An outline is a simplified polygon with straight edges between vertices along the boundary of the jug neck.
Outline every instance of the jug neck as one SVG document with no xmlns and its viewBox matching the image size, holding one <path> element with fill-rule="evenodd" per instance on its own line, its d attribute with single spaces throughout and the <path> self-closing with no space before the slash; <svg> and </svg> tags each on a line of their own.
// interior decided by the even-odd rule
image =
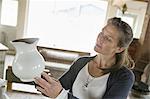
<svg viewBox="0 0 150 99">
<path fill-rule="evenodd" d="M 22 51 L 26 51 L 37 50 L 36 46 L 38 41 L 40 40 L 37 38 L 26 38 L 24 39 L 19 39 L 11 41 L 12 44 L 15 48 L 17 52 L 20 51 L 21 52 Z"/>
<path fill-rule="evenodd" d="M 36 45 L 34 44 L 28 44 L 21 42 L 16 42 L 14 45 L 15 48 L 17 52 L 20 51 L 27 51 L 36 50 Z"/>
<path fill-rule="evenodd" d="M 17 39 L 12 41 L 12 43 L 17 42 L 23 42 L 28 44 L 32 44 L 35 43 L 36 45 L 39 40 L 39 38 L 23 38 L 21 39 Z"/>
</svg>

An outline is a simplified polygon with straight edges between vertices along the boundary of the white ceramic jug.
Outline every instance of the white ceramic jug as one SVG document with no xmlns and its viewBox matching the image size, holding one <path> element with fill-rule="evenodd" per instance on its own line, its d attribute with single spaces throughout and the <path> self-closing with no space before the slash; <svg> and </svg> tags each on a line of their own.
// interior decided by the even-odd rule
<svg viewBox="0 0 150 99">
<path fill-rule="evenodd" d="M 21 81 L 25 82 L 29 82 L 34 81 L 34 78 L 38 76 L 39 78 L 41 74 L 44 71 L 45 65 L 44 59 L 40 53 L 38 52 L 37 47 L 37 42 L 40 40 L 37 38 L 25 38 L 23 39 L 18 39 L 11 41 L 12 44 L 15 48 L 16 49 L 16 53 L 15 57 L 13 61 L 12 68 L 13 73 L 19 78 L 20 78 Z"/>
</svg>

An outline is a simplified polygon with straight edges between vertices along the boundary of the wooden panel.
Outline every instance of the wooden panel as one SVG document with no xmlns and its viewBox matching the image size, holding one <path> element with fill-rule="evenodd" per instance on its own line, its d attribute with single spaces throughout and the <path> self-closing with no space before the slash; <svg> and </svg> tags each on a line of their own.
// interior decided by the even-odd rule
<svg viewBox="0 0 150 99">
<path fill-rule="evenodd" d="M 136 64 L 134 65 L 136 65 L 134 70 L 135 72 L 136 77 L 136 81 L 139 81 L 141 79 L 141 75 L 144 69 L 149 62 L 150 64 L 150 22 L 149 17 L 150 19 L 150 13 L 149 15 L 150 9 L 149 10 L 150 6 L 150 1 L 148 7 L 148 8 L 146 16 L 146 19 L 144 24 L 148 24 L 147 25 L 146 33 L 143 32 L 141 35 L 144 42 L 142 43 L 140 44 L 142 44 L 138 49 L 136 57 L 137 59 L 136 60 Z"/>
<path fill-rule="evenodd" d="M 20 83 L 33 85 L 35 83 L 31 82 L 23 82 L 13 74 L 12 69 L 11 65 L 10 67 L 9 65 L 7 71 L 6 69 L 6 74 L 7 86 L 7 90 L 11 90 L 12 88 L 12 83 Z M 50 72 L 53 77 L 57 79 L 58 78 L 66 71 L 66 69 L 62 69 L 51 67 L 47 66 L 49 67 L 46 67 L 45 72 L 49 73 Z"/>
<path fill-rule="evenodd" d="M 137 57 L 136 56 L 136 52 L 137 54 L 138 48 L 142 45 L 139 43 L 139 39 L 134 38 L 128 49 L 129 54 L 134 61 L 136 61 Z"/>
<path fill-rule="evenodd" d="M 44 57 L 45 61 L 54 62 L 62 63 L 66 64 L 70 64 L 77 58 L 81 56 L 88 56 L 91 54 L 87 52 L 74 51 L 61 49 L 51 48 L 43 47 L 39 47 L 38 45 L 38 49 L 42 56 Z"/>
</svg>

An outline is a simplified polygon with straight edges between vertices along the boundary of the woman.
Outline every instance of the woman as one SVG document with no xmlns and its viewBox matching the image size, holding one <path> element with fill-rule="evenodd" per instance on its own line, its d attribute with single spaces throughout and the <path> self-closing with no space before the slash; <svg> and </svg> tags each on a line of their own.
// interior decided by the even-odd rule
<svg viewBox="0 0 150 99">
<path fill-rule="evenodd" d="M 43 78 L 35 78 L 35 83 L 40 86 L 36 86 L 37 90 L 41 91 L 43 94 L 49 97 L 59 99 L 126 99 L 134 81 L 134 76 L 132 72 L 128 69 L 129 67 L 133 66 L 133 62 L 130 60 L 132 59 L 127 56 L 127 49 L 133 38 L 133 35 L 131 27 L 126 23 L 124 22 L 119 18 L 114 17 L 114 18 L 109 19 L 106 26 L 102 29 L 102 32 L 98 35 L 94 49 L 98 54 L 96 56 L 88 57 L 82 57 L 78 59 L 73 63 L 71 67 L 58 81 L 44 73 L 42 73 Z"/>
</svg>

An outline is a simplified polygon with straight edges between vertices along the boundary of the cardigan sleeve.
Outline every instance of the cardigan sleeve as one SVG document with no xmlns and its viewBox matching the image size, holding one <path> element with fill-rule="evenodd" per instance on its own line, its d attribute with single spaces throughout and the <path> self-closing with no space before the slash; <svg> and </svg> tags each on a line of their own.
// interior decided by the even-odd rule
<svg viewBox="0 0 150 99">
<path fill-rule="evenodd" d="M 105 93 L 103 97 L 103 99 L 127 99 L 127 97 L 129 93 L 129 92 L 131 89 L 133 85 L 134 81 L 135 78 L 133 73 L 129 70 L 125 69 L 127 70 L 120 70 L 119 73 L 115 73 L 110 76 L 110 79 L 108 79 L 106 92 Z"/>
<path fill-rule="evenodd" d="M 62 85 L 62 86 L 65 90 L 69 90 L 68 95 L 68 99 L 79 99 L 77 97 L 73 96 L 72 91 L 72 86 L 79 72 L 85 65 L 88 61 L 92 59 L 92 57 L 90 58 L 85 57 L 82 57 L 78 58 L 78 59 L 74 61 L 69 70 L 62 75 L 59 79 L 59 80 Z"/>
<path fill-rule="evenodd" d="M 54 99 L 79 99 L 77 98 L 76 97 L 72 95 L 73 94 L 68 91 L 64 89 L 61 91 L 61 93 Z"/>
<path fill-rule="evenodd" d="M 72 91 L 72 86 L 75 79 L 77 75 L 79 70 L 81 69 L 77 67 L 80 66 L 81 62 L 80 63 L 80 58 L 76 60 L 75 60 L 68 71 L 63 74 L 59 79 L 59 80 L 62 85 L 62 86 L 65 90 L 69 90 L 67 93 L 67 99 L 79 99 L 77 97 L 73 96 Z M 65 97 L 64 99 L 66 99 Z"/>
<path fill-rule="evenodd" d="M 61 93 L 54 99 L 69 99 L 67 97 L 68 91 L 64 89 L 61 91 Z"/>
<path fill-rule="evenodd" d="M 94 57 L 87 57 L 89 58 L 85 57 L 79 57 L 78 59 L 74 61 L 69 70 L 62 75 L 59 79 L 59 80 L 62 85 L 64 89 L 68 90 L 72 90 L 72 86 L 80 70 L 86 65 L 88 61 L 92 59 Z"/>
<path fill-rule="evenodd" d="M 62 75 L 59 79 L 59 80 L 62 85 L 62 86 L 65 90 L 69 90 L 72 89 L 72 85 L 74 81 L 72 80 L 74 80 L 76 69 L 75 71 L 76 64 L 79 64 L 77 62 L 79 61 L 77 60 L 75 61 L 74 61 L 69 70 Z"/>
<path fill-rule="evenodd" d="M 78 99 L 78 98 L 76 98 L 75 96 L 73 96 L 73 94 L 71 92 L 68 92 L 72 90 L 72 83 L 73 83 L 72 77 L 73 77 L 73 73 L 72 72 L 73 72 L 73 68 L 76 61 L 73 63 L 73 65 L 71 65 L 70 69 L 66 72 L 60 77 L 59 80 L 62 86 L 64 88 L 63 90 L 65 90 L 63 93 L 63 95 L 61 95 L 61 96 L 64 96 L 64 98 L 61 97 L 61 99 Z M 66 91 L 66 90 L 69 90 L 69 91 Z M 62 93 L 59 93 L 62 94 Z M 60 96 L 60 95 L 59 95 Z M 57 98 L 56 99 L 57 99 Z M 58 99 L 59 99 L 59 98 Z"/>
</svg>

